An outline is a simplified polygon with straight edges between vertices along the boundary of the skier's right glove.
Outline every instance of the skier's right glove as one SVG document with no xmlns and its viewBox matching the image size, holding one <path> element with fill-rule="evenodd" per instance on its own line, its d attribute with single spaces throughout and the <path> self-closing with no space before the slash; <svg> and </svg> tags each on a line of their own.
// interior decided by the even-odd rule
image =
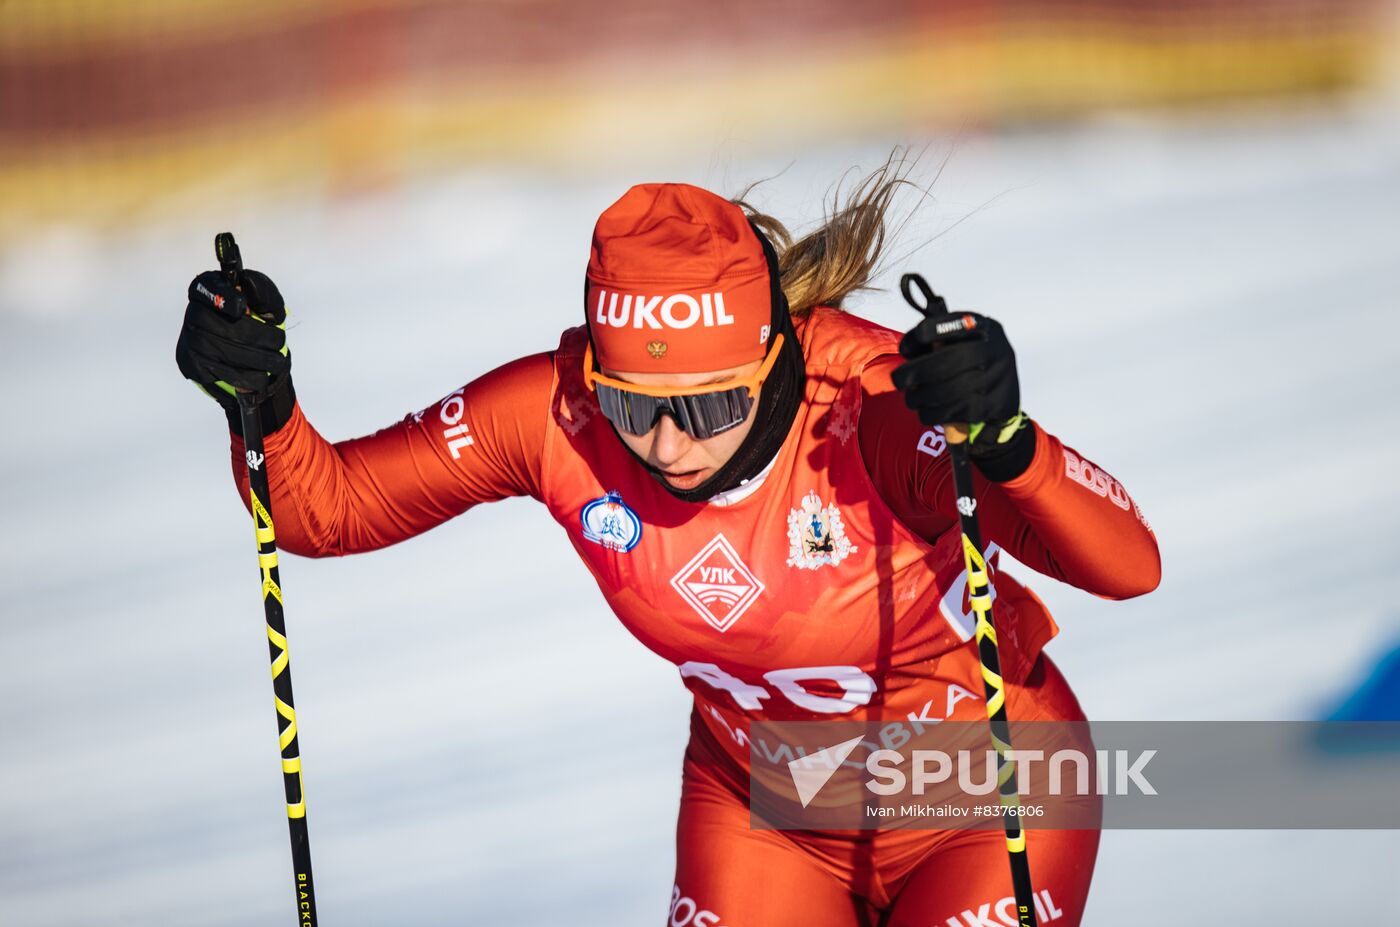
<svg viewBox="0 0 1400 927">
<path fill-rule="evenodd" d="M 905 401 L 926 426 L 959 424 L 968 428 L 968 452 L 975 466 L 990 480 L 1003 483 L 1023 474 L 1033 460 L 1037 434 L 1020 407 L 1020 395 L 1015 353 L 999 321 L 973 312 L 949 313 L 944 300 L 935 294 L 924 279 L 916 274 L 905 274 L 900 286 L 908 303 L 925 315 L 924 319 L 905 334 L 898 347 L 906 362 L 894 371 L 891 382 L 904 393 Z M 925 302 L 919 303 L 913 292 L 917 287 Z"/>
<path fill-rule="evenodd" d="M 285 331 L 286 310 L 280 291 L 269 277 L 257 271 L 240 271 L 237 289 L 219 272 L 209 270 L 195 277 L 188 289 L 188 303 L 176 348 L 176 361 L 181 373 L 222 405 L 233 433 L 242 434 L 237 392 L 246 391 L 259 394 L 259 409 L 264 435 L 272 434 L 289 420 L 295 403 Z"/>
</svg>

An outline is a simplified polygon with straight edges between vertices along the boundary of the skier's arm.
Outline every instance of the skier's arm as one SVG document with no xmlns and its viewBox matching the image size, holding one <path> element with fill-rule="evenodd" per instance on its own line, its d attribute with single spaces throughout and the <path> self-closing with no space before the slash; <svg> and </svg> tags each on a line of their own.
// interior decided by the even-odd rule
<svg viewBox="0 0 1400 927">
<path fill-rule="evenodd" d="M 291 552 L 311 556 L 337 556 L 385 547 L 421 533 L 480 503 L 517 495 L 539 496 L 540 470 L 553 377 L 552 355 L 537 354 L 509 363 L 485 375 L 428 408 L 374 434 L 332 444 L 318 434 L 296 405 L 285 425 L 265 438 L 266 462 L 279 547 Z M 233 474 L 247 506 L 247 473 L 242 439 L 232 434 Z"/>
<path fill-rule="evenodd" d="M 1033 422 L 1035 449 L 1028 467 L 1019 475 L 1000 484 L 974 473 L 979 515 L 984 536 L 1033 569 L 1100 596 L 1121 600 L 1154 590 L 1160 579 L 1160 558 L 1156 540 L 1137 507 L 1118 482 Z M 859 434 L 863 458 L 880 494 L 907 526 L 930 539 L 957 525 L 952 471 L 941 433 L 920 423 L 889 379 L 900 358 L 891 356 L 872 363 L 863 374 Z"/>
</svg>

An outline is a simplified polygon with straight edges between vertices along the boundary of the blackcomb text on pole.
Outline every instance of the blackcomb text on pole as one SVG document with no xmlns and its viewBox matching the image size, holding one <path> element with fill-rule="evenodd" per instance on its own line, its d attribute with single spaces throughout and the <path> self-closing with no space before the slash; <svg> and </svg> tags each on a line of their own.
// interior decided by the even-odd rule
<svg viewBox="0 0 1400 927">
<path fill-rule="evenodd" d="M 251 508 L 253 514 L 276 709 L 286 805 L 291 842 L 298 924 L 315 927 L 317 920 L 302 774 L 275 536 L 265 462 L 264 444 L 258 407 L 262 396 L 255 392 L 239 391 L 237 396 L 245 446 Z M 221 270 L 231 285 L 237 287 L 242 267 L 241 255 L 232 234 L 224 231 L 215 237 L 215 247 Z"/>
<path fill-rule="evenodd" d="M 982 544 L 965 426 L 945 424 L 945 437 L 949 447 L 962 540 L 969 602 L 976 618 L 975 635 L 981 666 L 992 743 L 996 753 L 1000 803 L 1007 811 L 1003 817 L 1018 920 L 1022 927 L 1037 927 L 1033 889 L 1020 814 L 1015 764 L 1006 758 L 1011 746 L 1005 699 L 1005 685 L 1001 672 L 989 577 Z M 945 317 L 938 327 L 939 333 L 971 329 L 976 326 L 973 317 L 950 315 L 944 302 L 918 274 L 904 274 L 900 286 L 905 299 L 927 315 Z M 922 306 L 914 298 L 910 288 L 917 287 L 925 298 Z"/>
</svg>

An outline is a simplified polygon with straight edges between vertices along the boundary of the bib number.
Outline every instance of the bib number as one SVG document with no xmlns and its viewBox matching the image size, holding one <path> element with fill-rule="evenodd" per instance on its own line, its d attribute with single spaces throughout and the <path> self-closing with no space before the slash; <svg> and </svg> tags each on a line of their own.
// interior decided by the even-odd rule
<svg viewBox="0 0 1400 927">
<path fill-rule="evenodd" d="M 798 707 L 815 713 L 836 714 L 848 712 L 868 704 L 877 687 L 872 677 L 856 666 L 818 666 L 776 670 L 764 674 L 763 679 L 789 701 Z M 764 700 L 773 696 L 764 686 L 747 683 L 719 668 L 717 664 L 689 661 L 679 666 L 682 678 L 698 678 L 714 688 L 727 692 L 741 709 L 748 711 L 760 710 Z M 817 694 L 807 689 L 802 683 L 813 681 L 834 683 L 843 691 L 840 697 Z"/>
</svg>

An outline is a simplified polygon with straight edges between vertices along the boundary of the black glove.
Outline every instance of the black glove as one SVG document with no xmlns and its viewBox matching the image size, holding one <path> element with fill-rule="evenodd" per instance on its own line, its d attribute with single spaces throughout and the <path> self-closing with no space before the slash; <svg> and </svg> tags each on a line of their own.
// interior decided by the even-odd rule
<svg viewBox="0 0 1400 927">
<path fill-rule="evenodd" d="M 968 450 L 973 461 L 987 478 L 1001 483 L 1017 477 L 1028 468 L 1035 451 L 1035 430 L 1020 409 L 1020 395 L 1014 352 L 997 320 L 972 312 L 949 313 L 943 300 L 935 295 L 921 277 L 910 274 L 903 279 L 904 297 L 927 316 L 902 338 L 899 349 L 906 362 L 893 372 L 893 384 L 904 393 L 905 402 L 926 426 L 967 423 L 969 434 Z M 923 290 L 927 305 L 919 305 L 910 292 L 911 284 Z"/>
<path fill-rule="evenodd" d="M 188 303 L 176 349 L 176 359 L 180 372 L 223 406 L 232 431 L 243 434 L 236 390 L 257 393 L 264 435 L 271 434 L 288 421 L 296 400 L 290 377 L 290 358 L 285 335 L 286 306 L 278 289 L 271 279 L 258 271 L 239 271 L 237 289 L 220 272 L 208 271 L 197 276 L 189 285 Z"/>
</svg>

